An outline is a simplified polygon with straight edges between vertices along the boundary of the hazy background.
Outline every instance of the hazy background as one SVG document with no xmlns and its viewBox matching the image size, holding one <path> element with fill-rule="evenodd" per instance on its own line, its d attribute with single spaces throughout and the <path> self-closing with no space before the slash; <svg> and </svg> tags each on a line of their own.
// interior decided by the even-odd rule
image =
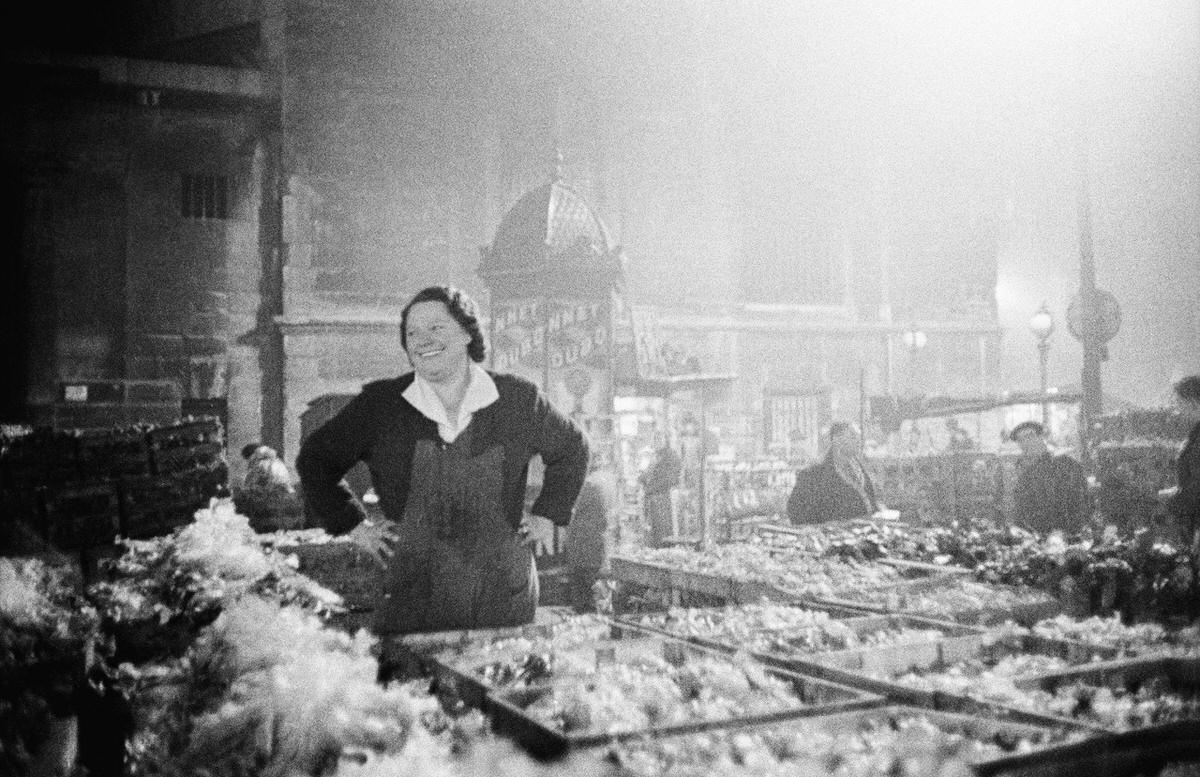
<svg viewBox="0 0 1200 777">
<path fill-rule="evenodd" d="M 1038 387 L 1037 352 L 1027 321 L 1044 300 L 1057 319 L 1049 359 L 1050 385 L 1079 386 L 1082 349 L 1066 330 L 1066 307 L 1079 288 L 1079 160 L 1087 159 L 1097 284 L 1117 296 L 1124 319 L 1103 369 L 1104 392 L 1141 404 L 1167 404 L 1173 379 L 1200 372 L 1200 2 L 1189 0 L 886 2 L 816 2 L 722 5 L 692 3 L 695 14 L 718 13 L 716 45 L 724 50 L 724 70 L 714 78 L 729 93 L 745 93 L 744 110 L 761 117 L 734 119 L 731 136 L 745 158 L 771 160 L 753 173 L 769 185 L 771 165 L 787 164 L 785 148 L 806 165 L 876 177 L 889 184 L 897 219 L 937 240 L 940 227 L 951 253 L 970 254 L 964 219 L 979 219 L 978 233 L 997 237 L 999 264 L 997 302 L 1004 333 L 1001 384 L 1015 390 Z M 921 271 L 895 264 L 896 276 Z"/>
<path fill-rule="evenodd" d="M 1079 287 L 1076 161 L 1082 148 L 1088 162 L 1098 285 L 1112 292 L 1122 305 L 1123 323 L 1103 370 L 1104 391 L 1143 404 L 1162 404 L 1170 398 L 1169 383 L 1182 375 L 1200 373 L 1200 3 L 1189 0 L 1143 2 L 996 2 L 855 4 L 851 12 L 829 9 L 828 28 L 846 33 L 824 36 L 830 59 L 853 67 L 846 90 L 878 108 L 873 118 L 884 126 L 881 136 L 920 155 L 945 155 L 966 175 L 979 168 L 1000 180 L 999 314 L 1005 329 L 1002 384 L 1017 388 L 1037 386 L 1036 348 L 1026 321 L 1044 300 L 1058 322 L 1050 354 L 1050 384 L 1078 384 L 1082 353 L 1064 325 L 1067 304 Z M 906 165 L 913 187 L 940 185 L 938 176 L 920 182 L 922 165 Z"/>
</svg>

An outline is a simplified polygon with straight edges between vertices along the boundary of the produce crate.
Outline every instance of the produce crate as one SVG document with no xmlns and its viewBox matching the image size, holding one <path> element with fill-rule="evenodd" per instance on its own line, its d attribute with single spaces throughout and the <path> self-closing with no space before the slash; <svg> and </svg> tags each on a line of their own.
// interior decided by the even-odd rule
<svg viewBox="0 0 1200 777">
<path fill-rule="evenodd" d="M 818 553 L 823 552 L 825 544 L 825 534 L 822 528 L 828 524 L 817 524 L 809 526 L 793 526 L 770 523 L 766 523 L 755 527 L 754 534 L 755 539 L 766 545 L 804 552 Z"/>
<path fill-rule="evenodd" d="M 382 679 L 422 676 L 431 676 L 440 690 L 461 700 L 469 706 L 480 707 L 488 689 L 481 679 L 457 668 L 457 664 L 486 647 L 504 641 L 529 640 L 548 640 L 565 633 L 576 631 L 597 640 L 611 637 L 615 626 L 609 619 L 594 615 L 584 615 L 549 623 L 538 623 L 515 627 L 462 630 L 409 634 L 390 638 L 382 643 L 380 651 L 380 675 Z"/>
<path fill-rule="evenodd" d="M 915 614 L 951 620 L 965 625 L 988 626 L 1011 620 L 1023 626 L 1031 626 L 1041 620 L 1061 614 L 1063 610 L 1062 601 L 1048 594 L 1040 601 L 1019 602 L 1010 607 L 981 607 L 933 613 L 919 602 L 922 597 L 935 594 L 940 590 L 953 591 L 958 585 L 992 589 L 1002 596 L 1019 597 L 1024 592 L 1012 586 L 980 583 L 959 578 L 933 576 L 898 584 L 859 598 L 842 598 L 814 597 L 816 602 L 863 609 L 885 614 Z"/>
<path fill-rule="evenodd" d="M 734 648 L 727 641 L 696 635 L 680 623 L 678 617 L 673 617 L 671 613 L 646 613 L 637 615 L 620 615 L 615 618 L 615 623 L 647 631 L 658 632 L 670 637 L 693 642 L 712 648 L 730 650 Z M 769 603 L 762 603 L 767 607 L 777 607 L 797 613 L 812 612 L 823 613 L 833 619 L 858 618 L 868 614 L 857 610 L 850 610 L 837 607 L 811 607 L 793 603 Z M 751 609 L 745 605 L 707 608 L 691 608 L 685 611 L 686 615 L 714 621 L 724 620 L 728 617 L 745 620 L 744 614 Z M 788 629 L 765 629 L 761 631 L 777 632 Z M 747 631 L 753 631 L 752 627 L 746 626 Z"/>
<path fill-rule="evenodd" d="M 496 731 L 512 738 L 538 758 L 557 757 L 571 750 L 591 747 L 633 737 L 708 730 L 742 722 L 767 722 L 838 711 L 878 706 L 883 700 L 878 696 L 835 683 L 773 667 L 765 667 L 755 662 L 749 672 L 784 683 L 794 701 L 782 702 L 777 708 L 748 711 L 743 714 L 716 713 L 711 717 L 669 722 L 655 722 L 642 726 L 631 722 L 627 728 L 590 726 L 566 732 L 529 709 L 560 690 L 570 695 L 572 686 L 590 687 L 585 677 L 531 684 L 523 688 L 487 692 L 484 709 L 492 718 Z M 626 630 L 622 638 L 634 643 L 651 643 L 672 665 L 681 666 L 706 660 L 729 664 L 733 671 L 742 671 L 728 654 L 677 640 Z M 615 643 L 597 645 L 597 661 L 618 661 L 621 655 Z M 696 713 L 694 703 L 684 702 L 680 709 Z M 761 700 L 765 691 L 749 694 Z"/>
<path fill-rule="evenodd" d="M 61 549 L 79 549 L 111 543 L 117 537 L 120 510 L 118 494 L 110 484 L 65 488 L 44 494 L 44 515 L 46 539 L 54 546 Z"/>
<path fill-rule="evenodd" d="M 295 556 L 298 562 L 297 571 L 341 596 L 348 612 L 365 612 L 373 609 L 376 593 L 382 584 L 381 576 L 383 572 L 381 565 L 356 543 L 343 536 L 335 538 L 326 537 L 323 542 L 275 545 L 276 551 Z"/>
<path fill-rule="evenodd" d="M 193 470 L 172 475 L 122 478 L 117 482 L 122 506 L 121 536 L 133 538 L 143 538 L 163 535 L 192 521 L 195 511 L 207 505 L 211 496 L 205 470 Z"/>
<path fill-rule="evenodd" d="M 922 641 L 915 637 L 892 645 L 831 651 L 809 650 L 801 646 L 794 652 L 783 649 L 772 651 L 752 650 L 753 657 L 769 665 L 806 674 L 812 674 L 845 683 L 853 682 L 874 692 L 911 703 L 927 702 L 929 698 L 900 690 L 891 683 L 875 682 L 870 675 L 890 675 L 910 668 L 952 663 L 970 658 L 982 651 L 986 634 L 982 631 L 957 624 L 910 616 L 869 615 L 835 608 L 829 613 L 836 618 L 842 616 L 837 625 L 851 628 L 861 639 L 888 629 L 928 629 L 942 632 L 942 637 Z M 671 631 L 668 625 L 646 624 L 634 621 L 632 625 L 689 641 L 706 648 L 731 653 L 748 648 L 744 645 Z M 786 644 L 790 634 L 800 640 L 808 627 L 798 626 L 793 629 L 766 629 L 754 633 Z M 826 669 L 836 669 L 843 674 L 830 674 Z"/>
<path fill-rule="evenodd" d="M 776 601 L 793 601 L 797 596 L 766 583 L 695 571 L 674 569 L 661 565 L 647 563 L 621 557 L 612 557 L 610 561 L 611 569 L 610 576 L 620 583 L 643 587 L 661 595 L 663 605 L 719 606 L 723 604 L 752 603 L 765 599 Z"/>
<path fill-rule="evenodd" d="M 1102 775 L 1106 777 L 1145 777 L 1158 774 L 1169 764 L 1184 764 L 1187 770 L 1174 773 L 1192 775 L 1200 772 L 1200 737 L 1194 722 L 1180 722 L 1119 734 L 1101 734 L 1076 742 L 1063 743 L 981 762 L 973 766 L 978 777 L 1076 777 L 1080 775 Z"/>
<path fill-rule="evenodd" d="M 863 668 L 851 669 L 811 657 L 788 657 L 766 654 L 755 655 L 758 659 L 773 665 L 847 685 L 880 695 L 893 702 L 946 711 L 1089 731 L 1096 734 L 1107 729 L 1043 712 L 1032 711 L 988 699 L 907 685 L 898 680 L 909 669 L 938 669 L 962 660 L 997 661 L 1006 656 L 1035 654 L 1077 663 L 1114 657 L 1117 651 L 1102 649 L 1098 650 L 1081 644 L 1024 635 L 993 642 L 981 638 L 973 650 L 968 650 L 969 641 L 960 642 L 940 658 L 931 650 L 913 652 L 884 650 L 875 655 L 863 655 Z M 890 662 L 893 671 L 887 671 Z"/>
<path fill-rule="evenodd" d="M 971 574 L 971 570 L 959 566 L 934 564 L 932 563 L 889 558 L 879 558 L 877 562 L 897 569 L 904 577 L 918 581 L 935 581 L 945 576 L 963 576 Z"/>
<path fill-rule="evenodd" d="M 816 764 L 843 763 L 857 753 L 869 758 L 873 768 L 885 769 L 888 761 L 899 766 L 914 756 L 913 745 L 926 745 L 931 756 L 953 753 L 967 759 L 977 771 L 989 768 L 992 763 L 1017 755 L 1048 753 L 1072 739 L 1072 734 L 1048 725 L 997 720 L 976 716 L 936 711 L 903 705 L 889 705 L 874 708 L 834 712 L 769 723 L 744 723 L 705 731 L 632 738 L 593 752 L 607 761 L 617 763 L 622 773 L 631 777 L 691 775 L 718 768 L 716 763 L 706 763 L 706 759 L 723 759 L 737 764 L 747 751 L 771 753 L 776 762 L 769 765 L 779 773 L 793 765 L 797 774 L 804 774 Z M 655 753 L 663 747 L 670 754 L 660 758 Z M 963 741 L 977 743 L 974 752 Z"/>
<path fill-rule="evenodd" d="M 1018 687 L 1052 693 L 1078 685 L 1108 690 L 1120 695 L 1145 693 L 1144 701 L 1148 704 L 1155 694 L 1173 694 L 1183 703 L 1168 713 L 1172 719 L 1164 722 L 1191 721 L 1195 728 L 1195 735 L 1200 740 L 1200 658 L 1160 657 L 1158 658 L 1128 659 L 1096 663 L 1064 671 L 1025 678 L 1017 682 Z M 1140 710 L 1133 715 L 1129 726 L 1101 718 L 1098 724 L 1113 731 L 1126 731 L 1132 728 L 1147 728 L 1160 723 L 1154 720 L 1138 726 L 1138 717 L 1147 711 Z"/>
<path fill-rule="evenodd" d="M 81 431 L 78 437 L 79 463 L 85 478 L 135 476 L 150 475 L 151 465 L 145 430 L 135 427 L 122 429 Z"/>
<path fill-rule="evenodd" d="M 885 646 L 861 648 L 812 654 L 812 660 L 825 665 L 872 674 L 879 674 L 905 670 L 910 667 L 957 662 L 969 658 L 981 649 L 985 636 L 984 631 L 947 622 L 905 615 L 883 615 L 848 619 L 843 622 L 862 637 L 887 629 L 937 630 L 944 636 L 931 640 L 905 641 Z"/>
<path fill-rule="evenodd" d="M 620 582 L 626 582 L 653 588 L 670 589 L 671 570 L 667 567 L 618 556 L 611 556 L 609 560 L 610 570 L 610 577 Z"/>
</svg>

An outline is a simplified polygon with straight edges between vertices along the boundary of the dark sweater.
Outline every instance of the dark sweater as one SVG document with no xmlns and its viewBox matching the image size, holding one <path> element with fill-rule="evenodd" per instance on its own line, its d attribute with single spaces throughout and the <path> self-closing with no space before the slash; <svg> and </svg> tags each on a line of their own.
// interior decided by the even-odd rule
<svg viewBox="0 0 1200 777">
<path fill-rule="evenodd" d="M 1177 481 L 1178 491 L 1169 503 L 1170 510 L 1177 516 L 1188 521 L 1200 521 L 1200 422 L 1193 426 L 1177 461 Z"/>
<path fill-rule="evenodd" d="M 794 524 L 818 523 L 827 521 L 850 519 L 869 515 L 878 509 L 878 501 L 870 475 L 864 470 L 864 486 L 870 505 L 866 503 L 860 493 L 838 474 L 835 463 L 827 456 L 822 462 L 802 470 L 797 475 L 795 485 L 789 497 L 787 508 L 790 522 Z"/>
<path fill-rule="evenodd" d="M 384 514 L 395 523 L 403 518 L 412 475 L 412 460 L 418 439 L 440 441 L 436 423 L 422 414 L 401 395 L 414 379 L 413 372 L 399 377 L 370 383 L 339 413 L 305 439 L 295 462 L 310 523 L 336 534 L 349 531 L 366 516 L 352 492 L 341 483 L 342 476 L 358 461 L 366 462 Z M 589 448 L 579 427 L 555 408 L 533 383 L 516 376 L 489 372 L 500 395 L 494 403 L 475 412 L 471 422 L 471 456 L 477 456 L 495 445 L 503 448 L 501 503 L 508 521 L 516 528 L 521 519 L 530 458 L 539 453 L 545 465 L 543 486 L 530 512 L 566 526 L 586 472 Z"/>
<path fill-rule="evenodd" d="M 1084 527 L 1090 518 L 1090 513 L 1085 472 L 1079 462 L 1069 456 L 1046 453 L 1031 461 L 1022 461 L 1014 488 L 1014 521 L 1043 534 L 1059 529 L 1070 534 Z"/>
</svg>

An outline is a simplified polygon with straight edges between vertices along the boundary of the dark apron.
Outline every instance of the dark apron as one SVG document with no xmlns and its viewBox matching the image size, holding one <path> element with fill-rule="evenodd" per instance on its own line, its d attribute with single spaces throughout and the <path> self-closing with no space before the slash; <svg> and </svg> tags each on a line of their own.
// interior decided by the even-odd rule
<svg viewBox="0 0 1200 777">
<path fill-rule="evenodd" d="M 495 445 L 474 459 L 470 455 L 470 425 L 451 443 L 425 439 L 417 440 L 405 513 L 397 528 L 396 550 L 383 576 L 383 584 L 375 611 L 375 631 L 380 635 L 522 625 L 533 621 L 538 595 L 538 580 L 531 551 L 519 542 L 515 529 L 505 518 L 501 500 L 503 448 Z"/>
</svg>

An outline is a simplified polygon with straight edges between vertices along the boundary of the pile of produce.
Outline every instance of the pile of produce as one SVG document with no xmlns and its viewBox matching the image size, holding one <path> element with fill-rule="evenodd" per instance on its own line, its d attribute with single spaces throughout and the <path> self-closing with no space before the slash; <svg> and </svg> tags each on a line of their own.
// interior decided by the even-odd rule
<svg viewBox="0 0 1200 777">
<path fill-rule="evenodd" d="M 121 677 L 134 703 L 135 731 L 130 744 L 130 775 L 257 775 L 390 774 L 447 775 L 542 773 L 538 766 L 507 742 L 493 738 L 479 712 L 448 715 L 420 681 L 384 686 L 378 684 L 374 641 L 364 631 L 353 637 L 329 628 L 310 613 L 251 595 L 229 605 L 178 660 L 140 667 L 122 664 Z"/>
<path fill-rule="evenodd" d="M 86 676 L 88 655 L 98 635 L 98 616 L 80 597 L 65 566 L 32 558 L 0 558 L 0 772 L 7 774 L 25 774 L 38 751 L 48 746 L 54 720 L 74 715 L 73 696 Z"/>
<path fill-rule="evenodd" d="M 1012 618 L 1014 613 L 1031 608 L 1057 610 L 1058 600 L 1043 590 L 982 583 L 959 576 L 943 576 L 933 580 L 916 582 L 874 591 L 853 592 L 847 596 L 848 601 L 884 609 L 890 612 L 918 613 L 925 617 L 940 618 L 965 622 L 988 624 Z"/>
<path fill-rule="evenodd" d="M 227 499 L 197 511 L 193 522 L 166 536 L 148 540 L 121 540 L 125 552 L 118 558 L 101 562 L 102 580 L 89 586 L 86 594 L 100 612 L 105 628 L 116 636 L 119 660 L 145 661 L 182 651 L 200 628 L 213 620 L 225 605 L 245 595 L 262 595 L 282 603 L 295 604 L 323 614 L 340 609 L 341 597 L 295 571 L 293 559 L 260 545 L 246 517 L 237 513 Z"/>
<path fill-rule="evenodd" d="M 1056 533 L 1044 539 L 1000 549 L 976 568 L 978 578 L 985 581 L 1038 588 L 1081 598 L 1089 613 L 1121 612 L 1127 619 L 1154 620 L 1173 615 L 1194 617 L 1200 614 L 1200 594 L 1194 574 L 1196 560 L 1186 546 L 1171 541 L 1167 527 L 1141 528 L 1131 533 L 1121 533 L 1110 528 L 1099 535 L 1081 537 L 1069 543 Z"/>
<path fill-rule="evenodd" d="M 1059 686 L 1052 692 L 1038 690 L 1030 692 L 1023 705 L 1029 710 L 1048 710 L 1052 714 L 1101 726 L 1108 729 L 1123 731 L 1183 720 L 1196 720 L 1200 726 L 1200 697 L 1195 691 L 1181 692 L 1172 689 L 1169 683 L 1162 679 L 1152 679 L 1142 683 L 1133 691 L 1118 685 L 1102 685 L 1082 681 Z"/>
<path fill-rule="evenodd" d="M 1036 699 L 1030 692 L 1017 687 L 1015 680 L 1030 676 L 1046 674 L 1066 669 L 1070 666 L 1065 659 L 1047 655 L 1029 653 L 1005 656 L 997 660 L 989 658 L 964 661 L 947 666 L 906 672 L 898 675 L 881 678 L 909 687 L 930 692 L 938 692 L 961 697 L 968 697 L 987 702 L 1045 712 L 1047 707 L 1043 704 L 1039 707 Z"/>
<path fill-rule="evenodd" d="M 121 574 L 116 591 L 147 593 L 148 602 L 114 614 L 141 618 L 147 610 L 168 622 L 190 612 L 211 613 L 209 624 L 196 627 L 178 655 L 159 654 L 154 661 L 120 663 L 114 670 L 116 682 L 131 705 L 133 718 L 125 772 L 131 775 L 278 775 L 418 775 L 422 777 L 546 774 L 549 769 L 533 762 L 510 742 L 494 738 L 479 712 L 444 709 L 423 680 L 379 685 L 378 644 L 364 630 L 353 636 L 327 626 L 320 616 L 331 606 L 329 596 L 291 570 L 284 556 L 263 549 L 250 533 L 244 517 L 220 507 L 197 513 L 195 523 L 158 543 L 137 544 L 115 565 Z M 162 598 L 173 580 L 187 587 L 187 595 L 174 600 Z"/>
<path fill-rule="evenodd" d="M 1080 642 L 1088 645 L 1113 648 L 1123 652 L 1159 652 L 1156 648 L 1170 647 L 1170 633 L 1160 625 L 1153 623 L 1126 625 L 1116 615 L 1105 618 L 1096 615 L 1082 620 L 1061 615 L 1040 621 L 1031 628 L 1032 634 L 1050 639 Z"/>
<path fill-rule="evenodd" d="M 665 566 L 673 570 L 701 573 L 734 580 L 764 584 L 792 594 L 835 597 L 845 591 L 864 588 L 873 588 L 898 582 L 902 577 L 894 568 L 877 564 L 866 564 L 814 556 L 804 553 L 781 553 L 753 543 L 730 543 L 710 546 L 697 551 L 683 548 L 640 549 L 627 556 L 633 560 Z"/>
<path fill-rule="evenodd" d="M 790 683 L 767 672 L 762 666 L 742 654 L 734 657 L 699 655 L 681 652 L 673 656 L 641 656 L 592 666 L 591 671 L 571 675 L 535 689 L 531 702 L 524 708 L 526 714 L 563 733 L 610 733 L 641 730 L 652 727 L 698 721 L 730 719 L 796 710 L 806 706 Z"/>
<path fill-rule="evenodd" d="M 1050 740 L 1050 735 L 1036 732 L 1024 735 L 997 733 L 986 736 L 916 712 L 865 713 L 860 720 L 831 727 L 811 718 L 767 726 L 706 732 L 666 738 L 625 741 L 611 748 L 610 757 L 631 775 L 681 777 L 750 775 L 775 777 L 785 775 L 836 775 L 840 777 L 950 775 L 970 775 L 969 764 L 1009 754 L 1027 751 Z"/>
<path fill-rule="evenodd" d="M 958 541 L 947 527 L 915 527 L 898 522 L 865 521 L 835 522 L 790 528 L 787 532 L 773 531 L 768 527 L 759 529 L 755 541 L 776 549 L 790 549 L 863 562 L 886 558 L 936 564 L 951 564 Z"/>
<path fill-rule="evenodd" d="M 722 643 L 739 645 L 766 632 L 783 632 L 794 633 L 812 629 L 842 639 L 849 639 L 854 634 L 851 629 L 825 612 L 790 605 L 764 603 L 720 608 L 671 608 L 666 612 L 640 615 L 636 622 L 640 625 L 665 631 L 681 637 L 696 637 Z"/>
<path fill-rule="evenodd" d="M 611 636 L 612 628 L 610 622 L 596 615 L 578 615 L 557 623 L 524 627 L 502 635 L 481 635 L 474 638 L 457 639 L 450 645 L 430 645 L 423 643 L 419 636 L 413 646 L 417 651 L 429 653 L 443 664 L 467 667 L 492 667 L 498 678 L 507 673 L 514 677 L 527 670 L 536 658 L 548 665 L 553 664 L 557 654 L 581 648 L 588 649 Z"/>
<path fill-rule="evenodd" d="M 639 623 L 684 637 L 695 637 L 751 651 L 781 657 L 794 657 L 835 651 L 939 641 L 946 636 L 942 630 L 930 628 L 914 628 L 898 623 L 880 623 L 878 618 L 835 620 L 826 613 L 779 605 L 752 605 L 734 609 L 673 609 L 667 613 L 640 616 Z"/>
</svg>

